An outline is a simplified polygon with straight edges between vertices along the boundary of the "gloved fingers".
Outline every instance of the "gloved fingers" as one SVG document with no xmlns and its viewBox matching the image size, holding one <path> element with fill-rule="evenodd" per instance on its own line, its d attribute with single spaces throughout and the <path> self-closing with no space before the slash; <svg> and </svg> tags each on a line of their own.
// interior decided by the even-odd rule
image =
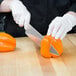
<svg viewBox="0 0 76 76">
<path fill-rule="evenodd" d="M 61 25 L 61 26 L 55 36 L 55 39 L 57 39 L 61 37 L 63 32 L 65 31 L 65 26 Z"/>
<path fill-rule="evenodd" d="M 21 16 L 18 16 L 18 15 L 14 17 L 14 22 L 15 20 L 16 24 L 19 24 L 19 19 L 20 21 Z"/>
<path fill-rule="evenodd" d="M 49 26 L 49 28 L 47 34 L 48 35 L 52 34 L 54 36 L 56 32 L 55 29 L 56 31 L 56 26 L 58 29 L 59 25 L 57 27 L 56 25 L 60 23 L 61 17 L 55 17 L 57 18 L 53 19 Z"/>
<path fill-rule="evenodd" d="M 30 22 L 31 15 L 29 13 L 25 16 L 27 17 L 25 18 L 27 23 L 29 24 Z"/>
<path fill-rule="evenodd" d="M 59 38 L 62 40 L 65 36 L 67 33 L 67 28 L 65 27 Z"/>
<path fill-rule="evenodd" d="M 72 29 L 72 27 L 68 27 L 67 23 L 64 22 L 63 26 L 61 27 L 59 31 L 55 37 L 57 40 L 58 38 L 63 39 L 64 38 L 68 31 Z M 65 25 L 64 26 L 64 24 L 65 24 Z M 59 32 L 60 32 L 60 33 L 59 34 Z"/>
<path fill-rule="evenodd" d="M 20 15 L 17 13 L 12 12 L 12 14 L 13 18 L 17 25 L 19 22 Z"/>
<path fill-rule="evenodd" d="M 25 17 L 26 16 L 22 15 L 19 20 L 19 23 L 18 23 L 20 27 L 23 27 L 25 19 Z"/>
<path fill-rule="evenodd" d="M 29 29 L 27 23 L 25 21 L 24 26 L 25 29 Z"/>
<path fill-rule="evenodd" d="M 59 29 L 61 25 L 61 22 L 56 22 L 58 23 L 54 24 L 55 26 L 52 33 L 52 35 L 54 38 Z"/>
<path fill-rule="evenodd" d="M 31 17 L 30 13 L 28 13 L 25 18 L 24 27 L 26 29 L 27 29 L 29 24 L 30 24 L 30 17 Z"/>
<path fill-rule="evenodd" d="M 50 24 L 49 27 L 47 34 L 47 35 L 51 35 L 54 28 L 54 26 Z"/>
<path fill-rule="evenodd" d="M 49 25 L 48 32 L 47 30 L 47 35 L 51 35 L 54 28 L 54 22 L 52 21 Z"/>
<path fill-rule="evenodd" d="M 68 24 L 66 28 L 67 33 L 68 32 L 72 29 L 72 25 L 70 24 Z M 68 25 L 69 25 L 69 26 L 68 27 Z"/>
<path fill-rule="evenodd" d="M 30 29 L 28 27 L 30 23 L 27 23 L 25 20 L 24 27 L 26 29 Z"/>
</svg>

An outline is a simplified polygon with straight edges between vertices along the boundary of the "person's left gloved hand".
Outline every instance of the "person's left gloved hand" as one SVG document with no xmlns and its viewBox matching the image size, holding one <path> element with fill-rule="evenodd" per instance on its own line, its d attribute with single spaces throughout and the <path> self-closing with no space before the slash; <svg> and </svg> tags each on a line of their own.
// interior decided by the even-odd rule
<svg viewBox="0 0 76 76">
<path fill-rule="evenodd" d="M 49 26 L 48 30 L 47 35 L 53 35 L 51 36 L 55 37 L 55 39 L 59 39 L 57 38 L 63 39 L 69 30 L 70 31 L 76 24 L 76 17 L 73 16 L 67 13 L 68 14 L 66 14 L 62 17 L 57 17 L 53 20 Z"/>
</svg>

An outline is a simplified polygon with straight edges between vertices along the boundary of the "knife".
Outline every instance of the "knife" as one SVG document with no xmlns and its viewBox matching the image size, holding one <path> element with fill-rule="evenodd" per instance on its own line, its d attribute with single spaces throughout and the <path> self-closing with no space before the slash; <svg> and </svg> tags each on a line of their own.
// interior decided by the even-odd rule
<svg viewBox="0 0 76 76">
<path fill-rule="evenodd" d="M 34 27 L 31 26 L 33 25 L 28 25 L 28 28 L 27 29 L 25 28 L 26 31 L 25 32 L 27 36 L 31 39 L 40 47 L 40 44 L 43 37 Z"/>
<path fill-rule="evenodd" d="M 43 35 L 38 32 L 33 26 L 29 24 L 27 29 L 26 27 L 25 29 L 25 25 L 24 27 L 26 35 L 31 39 L 40 47 L 41 41 L 43 39 Z M 50 50 L 50 52 L 54 54 L 59 56 L 59 55 L 55 48 L 51 45 Z"/>
</svg>

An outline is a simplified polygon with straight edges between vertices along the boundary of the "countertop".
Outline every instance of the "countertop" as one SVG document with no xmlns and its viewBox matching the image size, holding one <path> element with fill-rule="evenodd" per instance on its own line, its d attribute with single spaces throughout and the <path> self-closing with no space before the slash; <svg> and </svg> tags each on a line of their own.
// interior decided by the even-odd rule
<svg viewBox="0 0 76 76">
<path fill-rule="evenodd" d="M 60 57 L 54 58 L 45 58 L 40 55 L 40 48 L 38 48 L 34 42 L 30 39 L 28 37 L 24 37 L 16 38 L 16 41 L 17 43 L 15 51 L 4 53 L 0 53 L 0 76 L 76 76 L 76 34 L 71 34 L 67 35 L 62 41 L 63 45 L 63 50 L 64 50 L 62 55 Z"/>
</svg>

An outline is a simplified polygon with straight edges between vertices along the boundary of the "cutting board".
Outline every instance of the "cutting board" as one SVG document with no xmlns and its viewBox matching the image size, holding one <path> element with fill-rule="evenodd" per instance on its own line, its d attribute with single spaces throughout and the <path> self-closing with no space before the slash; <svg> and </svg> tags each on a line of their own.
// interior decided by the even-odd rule
<svg viewBox="0 0 76 76">
<path fill-rule="evenodd" d="M 45 58 L 40 55 L 40 48 L 36 46 L 36 44 L 31 40 L 27 37 L 24 37 L 16 38 L 17 45 L 15 51 L 6 53 L 0 53 L 0 76 L 76 76 L 76 34 L 70 34 L 68 35 L 64 38 L 62 42 L 63 42 L 63 50 L 64 50 L 62 55 L 60 57 L 56 58 Z"/>
</svg>

